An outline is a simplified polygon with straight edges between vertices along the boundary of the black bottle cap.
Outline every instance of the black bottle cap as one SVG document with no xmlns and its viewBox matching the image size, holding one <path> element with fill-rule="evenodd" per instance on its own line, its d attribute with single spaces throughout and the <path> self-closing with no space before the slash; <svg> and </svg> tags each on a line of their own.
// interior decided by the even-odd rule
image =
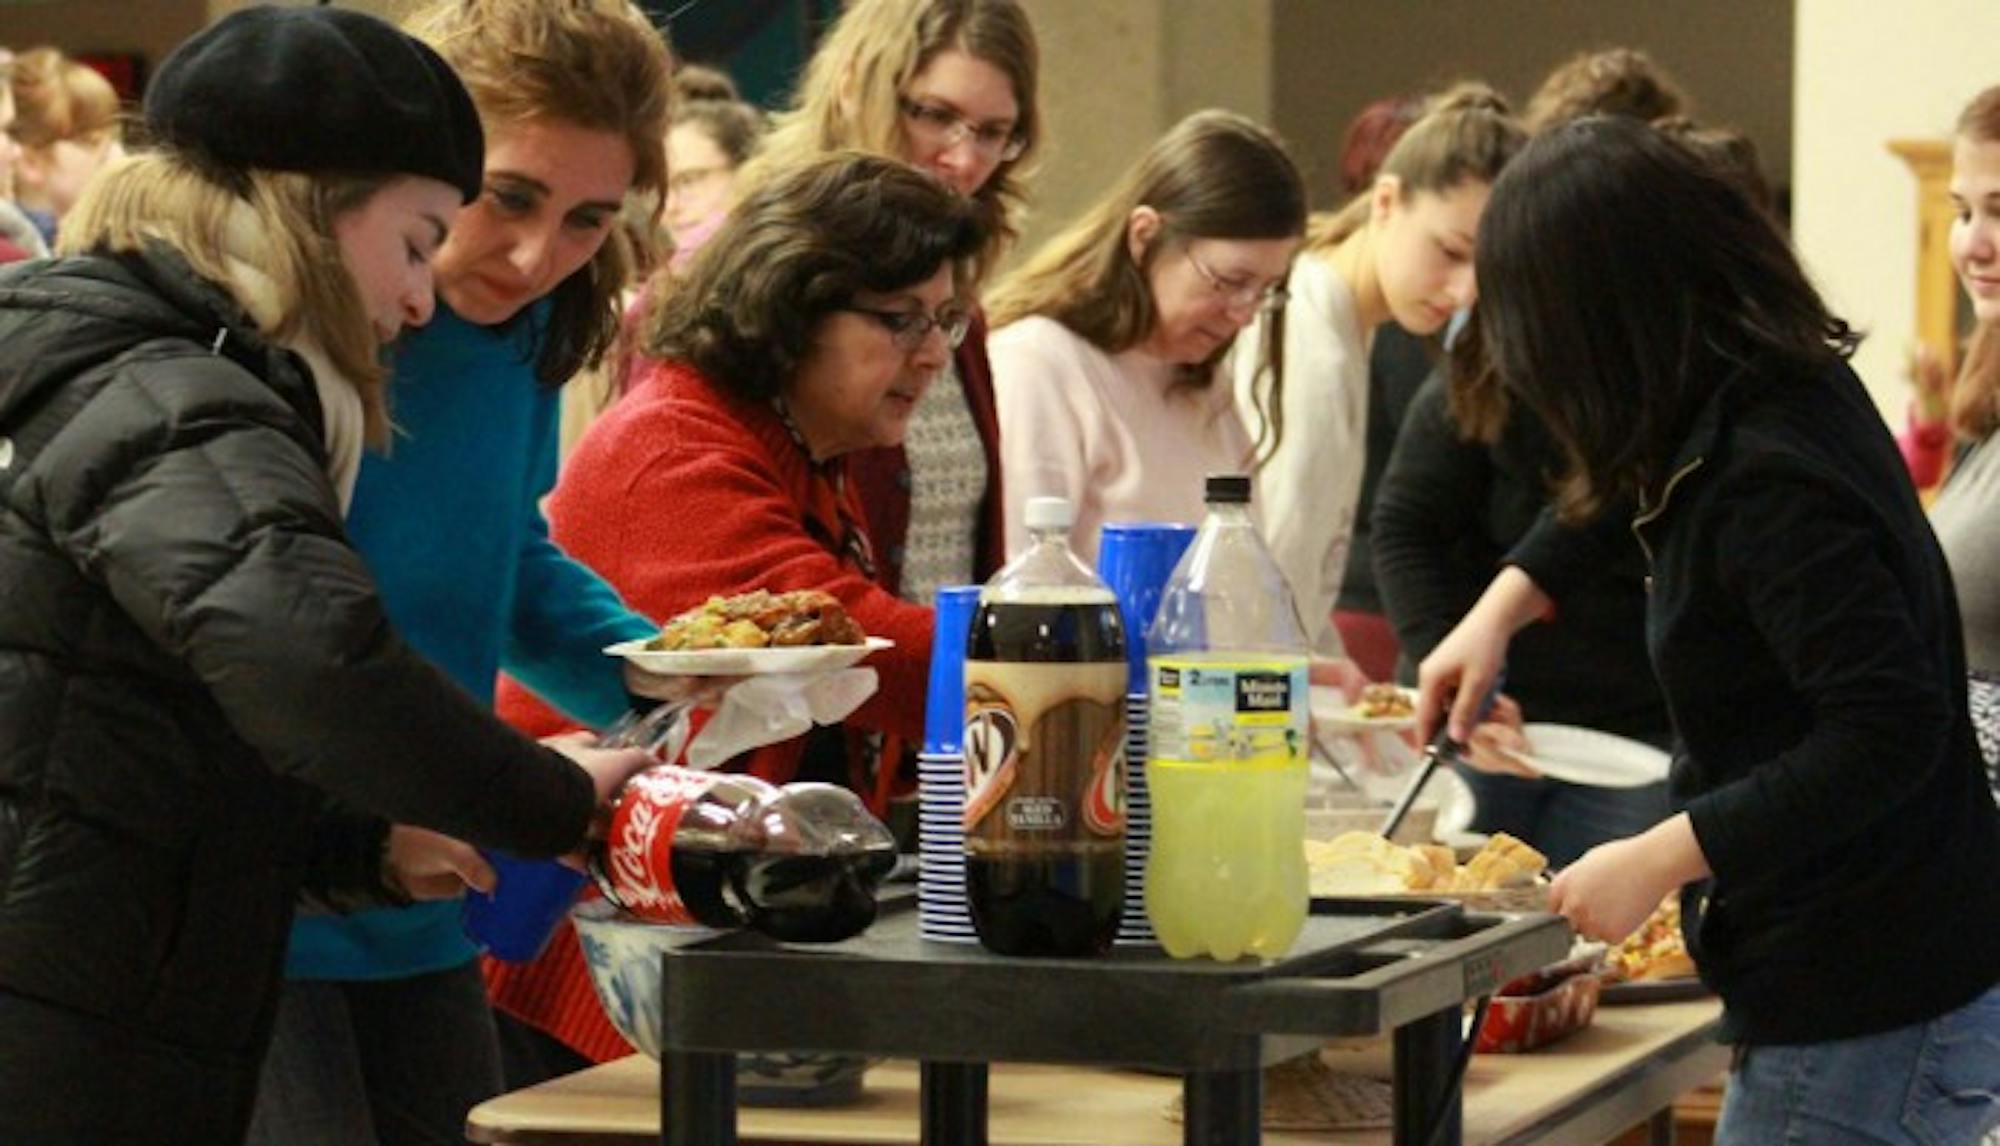
<svg viewBox="0 0 2000 1146">
<path fill-rule="evenodd" d="M 1205 499 L 1208 503 L 1247 504 L 1251 501 L 1251 481 L 1247 474 L 1211 474 L 1206 478 Z"/>
</svg>

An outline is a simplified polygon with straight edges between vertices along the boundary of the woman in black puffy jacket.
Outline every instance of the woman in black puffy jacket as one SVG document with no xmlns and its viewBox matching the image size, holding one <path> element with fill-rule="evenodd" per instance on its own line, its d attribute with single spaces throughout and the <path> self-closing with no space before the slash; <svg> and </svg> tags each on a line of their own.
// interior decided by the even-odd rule
<svg viewBox="0 0 2000 1146">
<path fill-rule="evenodd" d="M 0 1142 L 240 1141 L 272 1015 L 287 927 L 300 894 L 336 907 L 448 895 L 493 877 L 464 840 L 534 857 L 578 851 L 595 811 L 645 758 L 638 753 L 540 747 L 510 731 L 396 639 L 341 525 L 342 504 L 363 442 L 382 442 L 380 343 L 431 313 L 430 257 L 482 177 L 483 135 L 466 92 L 437 55 L 378 20 L 340 10 L 248 8 L 185 43 L 158 71 L 145 110 L 161 149 L 103 174 L 64 228 L 69 257 L 0 274 Z"/>
</svg>

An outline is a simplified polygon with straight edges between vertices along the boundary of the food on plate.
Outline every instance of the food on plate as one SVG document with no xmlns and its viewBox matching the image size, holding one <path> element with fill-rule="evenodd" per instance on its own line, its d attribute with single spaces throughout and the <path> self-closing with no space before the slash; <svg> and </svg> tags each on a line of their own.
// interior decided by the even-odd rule
<svg viewBox="0 0 2000 1146">
<path fill-rule="evenodd" d="M 865 634 L 834 597 L 820 590 L 803 590 L 774 594 L 763 589 L 728 597 L 717 596 L 669 620 L 660 633 L 645 644 L 648 651 L 676 651 L 829 645 L 857 645 L 865 642 Z"/>
<path fill-rule="evenodd" d="M 1415 707 L 1410 695 L 1397 685 L 1389 683 L 1374 683 L 1364 686 L 1353 707 L 1354 714 L 1363 719 L 1374 720 L 1405 719 L 1415 717 Z"/>
<path fill-rule="evenodd" d="M 1495 833 L 1475 856 L 1461 866 L 1450 849 L 1439 844 L 1397 845 L 1373 831 L 1348 831 L 1330 840 L 1307 840 L 1306 853 L 1313 895 L 1393 895 L 1398 894 L 1483 892 L 1534 886 L 1547 862 L 1546 857 L 1522 841 L 1505 833 Z"/>
<path fill-rule="evenodd" d="M 1686 948 L 1682 930 L 1679 891 L 1668 895 L 1636 932 L 1606 954 L 1606 966 L 1619 978 L 1626 981 L 1648 981 L 1693 977 L 1697 970 Z"/>
</svg>

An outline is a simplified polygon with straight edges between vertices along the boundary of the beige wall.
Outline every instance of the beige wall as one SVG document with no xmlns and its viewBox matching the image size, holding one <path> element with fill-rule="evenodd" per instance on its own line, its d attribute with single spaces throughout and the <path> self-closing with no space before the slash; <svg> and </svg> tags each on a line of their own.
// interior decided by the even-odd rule
<svg viewBox="0 0 2000 1146">
<path fill-rule="evenodd" d="M 1916 237 L 1915 184 L 1904 164 L 1885 149 L 1885 140 L 1948 134 L 1959 108 L 1981 88 L 1999 81 L 2000 5 L 1990 0 L 1933 0 L 1889 6 L 1872 0 L 1798 0 L 1794 234 L 1805 261 L 1836 311 L 1872 334 L 1856 357 L 1856 368 L 1898 424 L 1906 394 L 1899 360 L 1914 323 Z"/>
<path fill-rule="evenodd" d="M 1042 53 L 1041 99 L 1051 132 L 1033 188 L 1033 208 L 1016 255 L 1031 249 L 1094 200 L 1168 126 L 1190 112 L 1214 105 L 1268 121 L 1272 98 L 1271 16 L 1274 0 L 1022 0 L 1033 21 Z"/>
<path fill-rule="evenodd" d="M 0 6 L 0 43 L 16 51 L 50 43 L 71 51 L 137 52 L 143 54 L 149 67 L 157 64 L 185 36 L 206 21 L 209 0 L 64 0 Z"/>
<path fill-rule="evenodd" d="M 1786 183 L 1791 150 L 1792 0 L 1612 0 L 1279 0 L 1275 21 L 1275 126 L 1286 136 L 1313 181 L 1316 202 L 1325 205 L 1334 192 L 1342 131 L 1355 113 L 1377 98 L 1432 89 L 1460 78 L 1481 77 L 1521 105 L 1551 67 L 1581 50 L 1616 45 L 1642 48 L 1680 80 L 1705 118 L 1734 125 L 1752 136 L 1774 183 Z"/>
</svg>

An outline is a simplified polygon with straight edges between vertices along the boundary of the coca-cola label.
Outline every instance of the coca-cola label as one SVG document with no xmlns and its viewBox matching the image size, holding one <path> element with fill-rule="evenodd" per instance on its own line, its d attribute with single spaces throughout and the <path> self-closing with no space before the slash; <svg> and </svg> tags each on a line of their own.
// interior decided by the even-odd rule
<svg viewBox="0 0 2000 1146">
<path fill-rule="evenodd" d="M 965 775 L 967 792 L 964 817 L 968 853 L 996 855 L 1045 850 L 1063 852 L 1121 846 L 1125 824 L 1124 773 L 1124 692 L 1126 668 L 1122 662 L 1054 663 L 966 661 Z"/>
<path fill-rule="evenodd" d="M 685 812 L 718 780 L 716 774 L 663 765 L 640 773 L 627 783 L 613 813 L 604 851 L 604 878 L 600 881 L 607 897 L 623 909 L 640 918 L 667 924 L 695 924 L 674 882 L 672 864 L 672 848 L 675 832 Z"/>
</svg>

